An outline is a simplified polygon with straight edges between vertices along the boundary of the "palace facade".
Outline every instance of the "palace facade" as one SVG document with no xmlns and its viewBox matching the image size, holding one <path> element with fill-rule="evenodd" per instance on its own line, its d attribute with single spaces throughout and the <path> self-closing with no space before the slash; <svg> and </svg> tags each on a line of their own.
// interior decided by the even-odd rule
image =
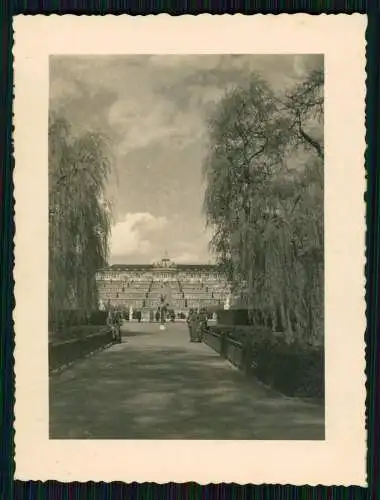
<svg viewBox="0 0 380 500">
<path fill-rule="evenodd" d="M 224 307 L 229 298 L 229 288 L 223 274 L 216 265 L 208 264 L 177 264 L 171 261 L 167 256 L 160 261 L 149 265 L 113 265 L 101 270 L 97 274 L 97 281 L 101 308 L 110 305 L 124 309 L 140 310 L 145 318 L 151 316 L 163 303 L 177 315 L 182 314 L 186 315 L 190 309 L 206 307 L 210 310 L 220 309 Z"/>
</svg>

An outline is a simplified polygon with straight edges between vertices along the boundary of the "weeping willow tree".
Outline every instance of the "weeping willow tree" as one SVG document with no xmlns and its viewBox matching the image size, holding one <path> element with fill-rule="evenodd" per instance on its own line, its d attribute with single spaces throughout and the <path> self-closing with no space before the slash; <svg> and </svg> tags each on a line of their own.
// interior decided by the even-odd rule
<svg viewBox="0 0 380 500">
<path fill-rule="evenodd" d="M 219 104 L 209 126 L 209 154 L 204 164 L 206 183 L 204 206 L 207 222 L 214 232 L 210 246 L 227 272 L 234 293 L 247 308 L 262 310 L 274 329 L 280 323 L 290 338 L 320 338 L 323 331 L 323 142 L 314 132 L 319 129 L 323 118 L 323 72 L 318 70 L 311 73 L 287 94 L 279 98 L 258 75 L 253 75 L 249 85 L 230 91 Z M 289 165 L 296 154 L 302 154 L 303 168 L 291 171 Z"/>
<path fill-rule="evenodd" d="M 110 208 L 104 199 L 105 184 L 111 167 L 110 156 L 107 143 L 101 135 L 89 132 L 78 136 L 72 134 L 69 123 L 62 117 L 52 116 L 49 123 L 49 317 L 51 324 L 55 322 L 61 309 L 79 309 L 85 314 L 98 308 L 98 299 L 96 283 L 96 271 L 108 261 L 108 241 L 110 229 Z"/>
</svg>

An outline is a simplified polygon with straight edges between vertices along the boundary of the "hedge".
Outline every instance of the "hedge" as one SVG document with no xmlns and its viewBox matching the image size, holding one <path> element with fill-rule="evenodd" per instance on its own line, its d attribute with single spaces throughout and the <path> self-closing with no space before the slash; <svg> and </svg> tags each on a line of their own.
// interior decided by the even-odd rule
<svg viewBox="0 0 380 500">
<path fill-rule="evenodd" d="M 204 339 L 208 345 L 248 374 L 253 375 L 266 384 L 288 396 L 309 397 L 320 399 L 324 399 L 324 346 L 315 346 L 298 342 L 287 343 L 283 334 L 276 334 L 267 329 L 244 326 L 217 325 L 209 327 Z"/>
<path fill-rule="evenodd" d="M 49 330 L 56 332 L 63 330 L 65 330 L 70 327 L 74 327 L 88 325 L 92 325 L 97 326 L 106 325 L 107 315 L 107 311 L 102 311 L 96 310 L 89 313 L 83 310 L 79 309 L 74 309 L 72 310 L 61 310 L 56 313 L 55 317 L 50 319 L 49 323 Z"/>
<path fill-rule="evenodd" d="M 283 331 L 285 329 L 281 318 L 280 311 L 278 310 L 275 318 L 272 317 L 271 310 L 253 308 L 249 309 L 243 308 L 233 308 L 228 310 L 219 310 L 217 313 L 217 323 L 223 325 L 229 325 L 233 326 L 240 325 L 240 326 L 247 325 L 252 325 L 261 328 L 269 328 L 270 330 Z M 290 314 L 290 319 L 293 326 L 295 325 L 295 319 L 294 315 Z"/>
<path fill-rule="evenodd" d="M 49 370 L 51 371 L 73 362 L 84 357 L 84 356 L 113 342 L 113 336 L 109 327 L 95 327 L 91 326 L 89 327 L 79 327 L 75 330 L 75 336 L 70 338 L 65 338 L 65 340 L 59 339 L 49 342 Z M 92 329 L 92 333 L 90 335 L 90 329 Z"/>
<path fill-rule="evenodd" d="M 267 337 L 266 341 L 254 344 L 252 350 L 252 358 L 254 365 L 253 372 L 258 379 L 280 391 L 286 395 L 304 397 L 324 398 L 324 347 L 305 344 L 295 341 L 287 343 L 283 336 L 272 336 Z"/>
<path fill-rule="evenodd" d="M 64 328 L 51 332 L 50 337 L 51 341 L 56 342 L 64 341 L 76 338 L 81 339 L 79 338 L 89 337 L 98 334 L 98 333 L 110 329 L 105 325 L 78 325 L 74 326 L 68 326 Z"/>
<path fill-rule="evenodd" d="M 249 311 L 246 309 L 231 309 L 227 310 L 221 310 L 217 311 L 217 323 L 225 325 L 249 325 L 250 321 L 249 315 Z"/>
</svg>

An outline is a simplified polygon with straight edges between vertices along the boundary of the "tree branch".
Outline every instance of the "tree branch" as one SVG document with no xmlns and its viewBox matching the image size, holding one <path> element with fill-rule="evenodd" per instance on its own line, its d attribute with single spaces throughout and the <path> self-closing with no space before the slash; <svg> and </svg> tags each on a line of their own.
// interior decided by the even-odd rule
<svg viewBox="0 0 380 500">
<path fill-rule="evenodd" d="M 324 156 L 323 150 L 320 144 L 308 134 L 304 131 L 299 114 L 297 114 L 297 122 L 298 130 L 300 135 L 305 141 L 306 142 L 316 150 L 317 154 L 323 162 Z"/>
</svg>

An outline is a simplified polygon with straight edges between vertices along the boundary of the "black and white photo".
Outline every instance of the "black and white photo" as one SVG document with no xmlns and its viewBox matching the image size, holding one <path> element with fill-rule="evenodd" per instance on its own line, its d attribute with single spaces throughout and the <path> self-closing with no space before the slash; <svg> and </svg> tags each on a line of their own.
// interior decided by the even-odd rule
<svg viewBox="0 0 380 500">
<path fill-rule="evenodd" d="M 49 308 L 50 436 L 54 439 L 324 439 L 324 182 L 324 55 L 220 55 L 50 56 L 49 147 Z"/>
<path fill-rule="evenodd" d="M 15 228 L 14 297 L 15 445 L 16 479 L 27 480 L 152 482 L 323 485 L 365 485 L 365 327 L 365 16 L 311 16 L 299 14 L 272 16 L 19 16 L 14 23 L 14 172 Z"/>
</svg>

